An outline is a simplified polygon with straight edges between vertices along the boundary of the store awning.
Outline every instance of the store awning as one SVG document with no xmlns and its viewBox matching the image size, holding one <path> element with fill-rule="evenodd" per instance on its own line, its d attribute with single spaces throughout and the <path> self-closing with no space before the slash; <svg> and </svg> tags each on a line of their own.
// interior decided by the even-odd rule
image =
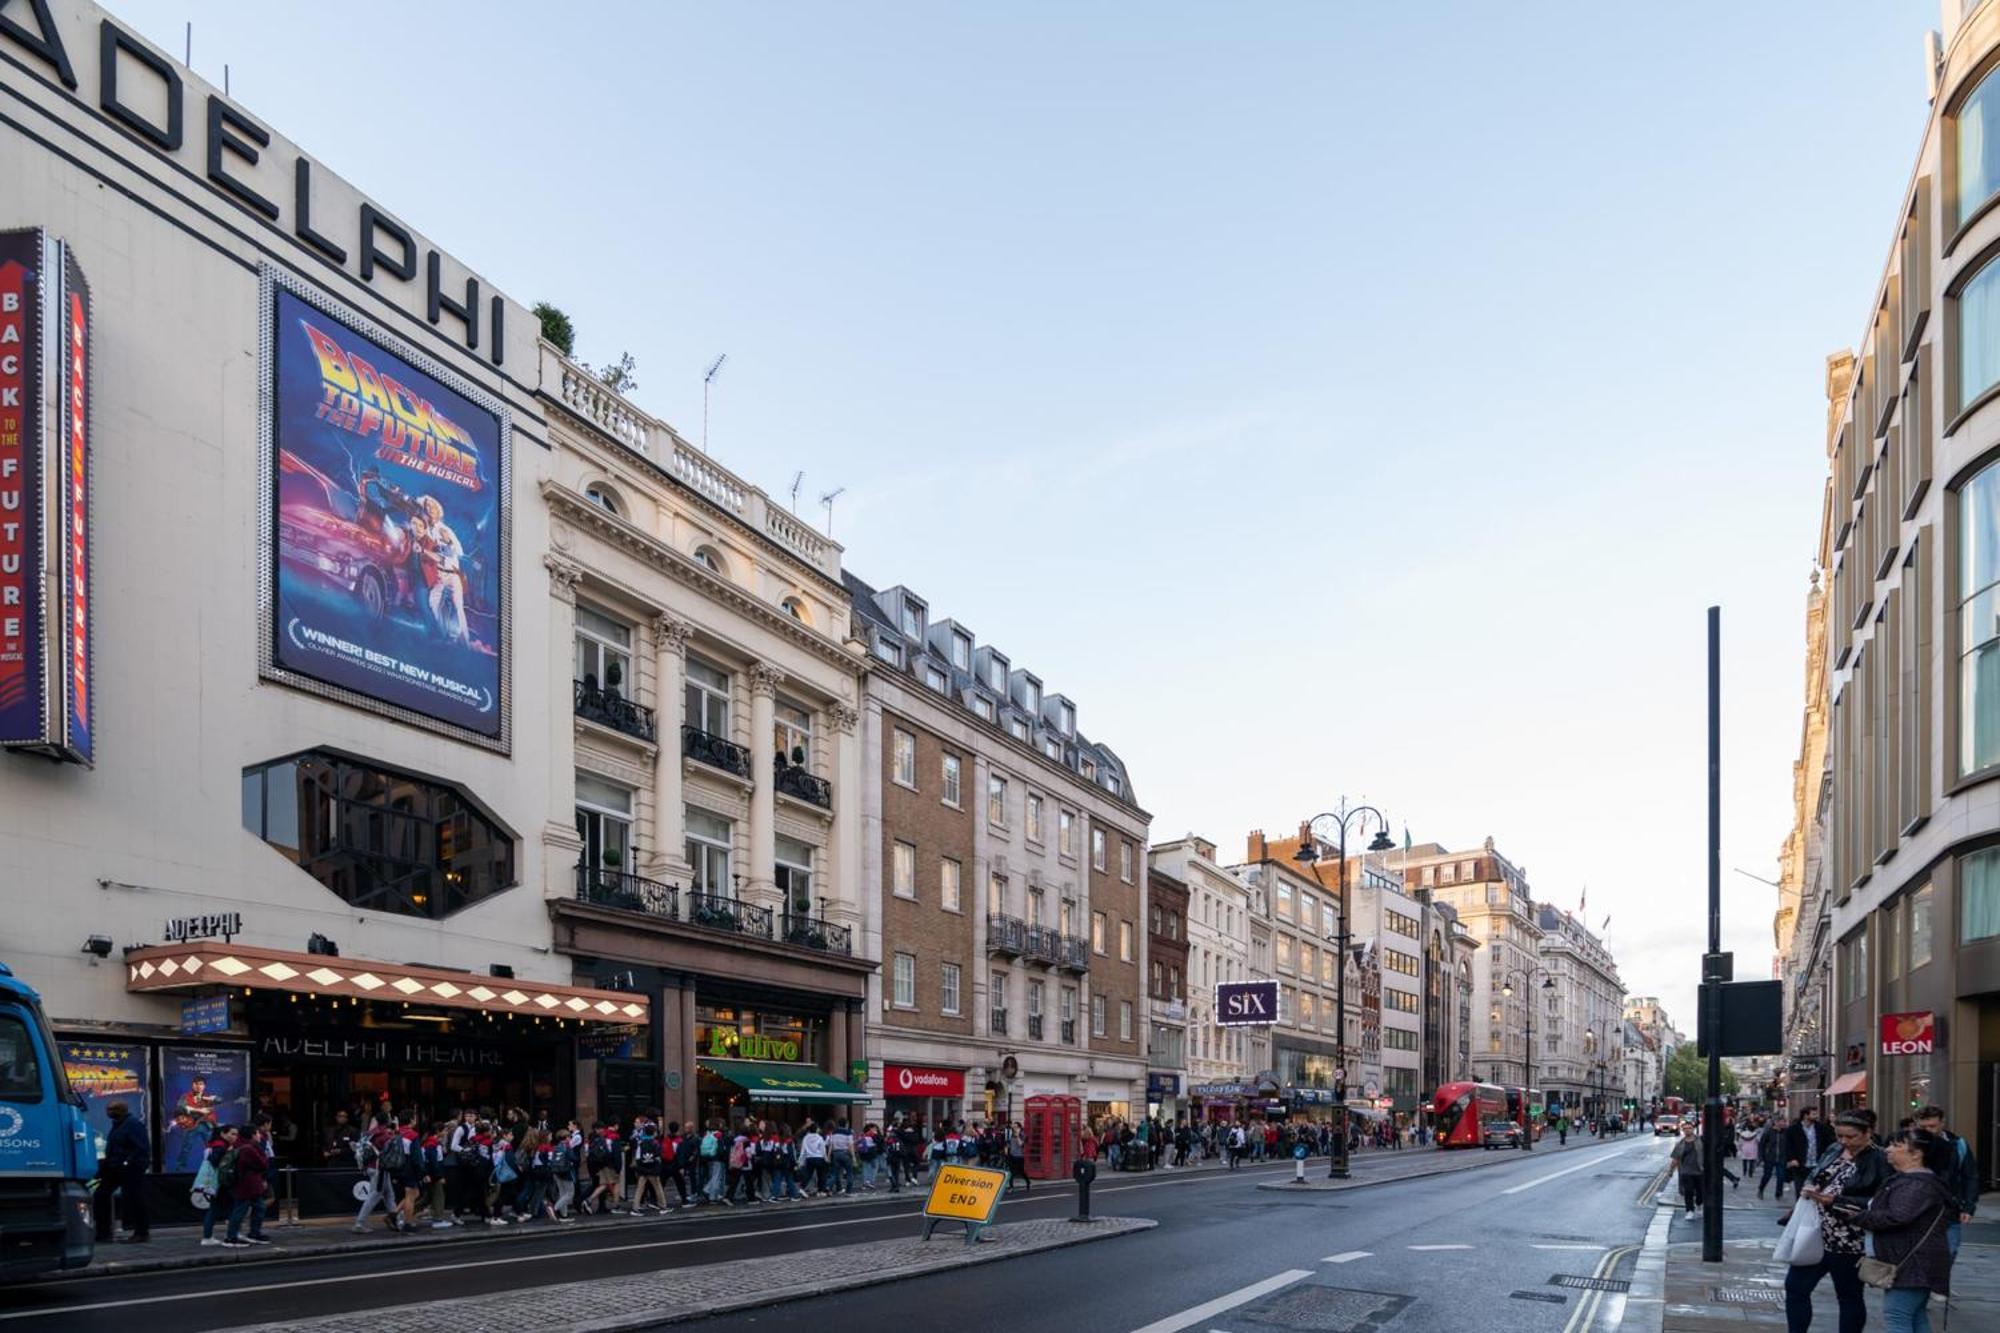
<svg viewBox="0 0 2000 1333">
<path fill-rule="evenodd" d="M 1825 1095 L 1829 1097 L 1865 1093 L 1867 1085 L 1867 1074 L 1865 1070 L 1845 1074 L 1836 1079 L 1826 1090 Z"/>
<path fill-rule="evenodd" d="M 129 993 L 186 992 L 217 986 L 369 1000 L 592 1023 L 643 1024 L 649 1019 L 649 996 L 492 976 L 462 971 L 245 946 L 215 939 L 176 945 L 148 946 L 125 954 Z"/>
<path fill-rule="evenodd" d="M 863 1103 L 869 1096 L 844 1081 L 810 1067 L 783 1062 L 717 1059 L 699 1059 L 699 1067 L 740 1088 L 754 1100 L 770 1102 L 823 1103 Z"/>
</svg>

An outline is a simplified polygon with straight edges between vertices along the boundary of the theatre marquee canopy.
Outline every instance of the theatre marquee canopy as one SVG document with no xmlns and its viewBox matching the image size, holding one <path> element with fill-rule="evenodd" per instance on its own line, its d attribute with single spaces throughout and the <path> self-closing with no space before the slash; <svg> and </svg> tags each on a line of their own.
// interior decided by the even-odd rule
<svg viewBox="0 0 2000 1333">
<path fill-rule="evenodd" d="M 148 946 L 125 954 L 129 992 L 187 992 L 211 985 L 425 1005 L 432 1007 L 622 1025 L 647 1022 L 650 1001 L 645 995 L 503 978 L 453 970 L 252 947 L 210 939 L 178 945 Z"/>
</svg>

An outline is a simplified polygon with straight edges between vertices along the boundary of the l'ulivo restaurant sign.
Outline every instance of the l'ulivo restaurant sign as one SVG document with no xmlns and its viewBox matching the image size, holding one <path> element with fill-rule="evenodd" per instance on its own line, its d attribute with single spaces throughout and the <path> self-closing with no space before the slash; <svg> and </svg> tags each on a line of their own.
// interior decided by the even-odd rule
<svg viewBox="0 0 2000 1333">
<path fill-rule="evenodd" d="M 773 1037 L 754 1032 L 745 1032 L 713 1024 L 708 1030 L 708 1055 L 713 1058 L 762 1060 L 795 1062 L 801 1059 L 801 1045 L 796 1039 Z"/>
</svg>

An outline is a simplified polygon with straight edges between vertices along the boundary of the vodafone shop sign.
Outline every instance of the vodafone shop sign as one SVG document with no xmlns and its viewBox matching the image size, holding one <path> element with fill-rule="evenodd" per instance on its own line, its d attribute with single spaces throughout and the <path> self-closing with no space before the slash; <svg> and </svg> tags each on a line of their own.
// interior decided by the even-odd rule
<svg viewBox="0 0 2000 1333">
<path fill-rule="evenodd" d="M 1933 1010 L 1906 1013 L 1882 1014 L 1880 1021 L 1880 1052 L 1885 1056 L 1928 1054 L 1934 1051 L 1935 1017 Z"/>
<path fill-rule="evenodd" d="M 886 1096 L 929 1097 L 962 1097 L 964 1093 L 964 1071 L 894 1065 L 884 1066 L 884 1090 Z"/>
</svg>

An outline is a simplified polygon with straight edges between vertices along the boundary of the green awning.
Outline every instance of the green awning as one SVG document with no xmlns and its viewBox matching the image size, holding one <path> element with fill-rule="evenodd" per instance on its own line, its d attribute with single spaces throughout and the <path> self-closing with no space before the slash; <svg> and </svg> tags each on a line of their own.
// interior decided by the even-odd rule
<svg viewBox="0 0 2000 1333">
<path fill-rule="evenodd" d="M 868 1100 L 867 1094 L 856 1090 L 846 1082 L 808 1066 L 779 1062 L 703 1058 L 698 1061 L 699 1067 L 739 1087 L 754 1100 L 770 1102 L 823 1103 L 862 1103 Z"/>
</svg>

